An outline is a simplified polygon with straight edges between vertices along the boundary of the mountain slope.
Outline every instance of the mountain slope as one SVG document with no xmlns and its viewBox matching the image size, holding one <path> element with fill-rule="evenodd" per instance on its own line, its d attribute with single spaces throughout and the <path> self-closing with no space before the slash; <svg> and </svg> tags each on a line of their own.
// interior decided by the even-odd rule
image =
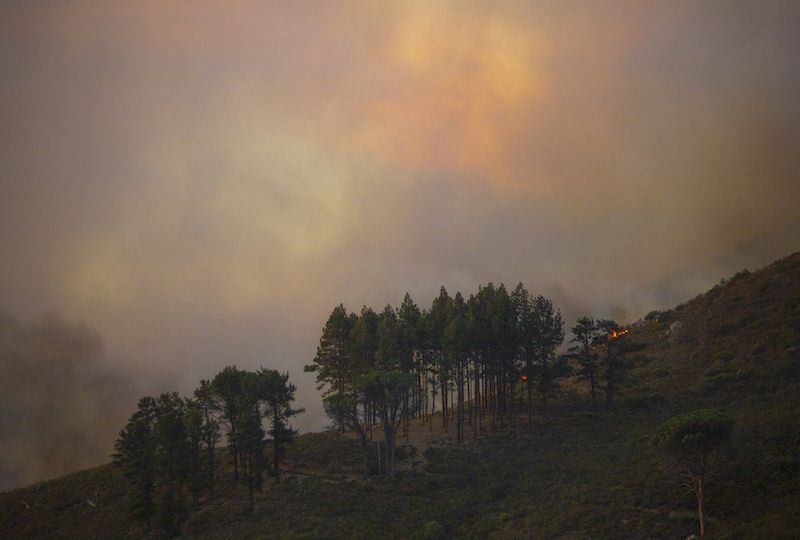
<svg viewBox="0 0 800 540">
<path fill-rule="evenodd" d="M 650 442 L 654 430 L 668 417 L 699 407 L 725 407 L 738 423 L 733 442 L 717 456 L 707 486 L 708 536 L 722 538 L 797 538 L 800 534 L 800 252 L 753 273 L 742 272 L 692 300 L 667 312 L 651 314 L 636 324 L 626 338 L 640 349 L 628 357 L 633 366 L 629 383 L 613 411 L 592 407 L 581 388 L 574 386 L 553 406 L 551 418 L 537 423 L 530 434 L 495 434 L 460 448 L 447 444 L 445 434 L 421 456 L 409 453 L 409 467 L 395 481 L 359 478 L 361 463 L 356 441 L 331 434 L 305 434 L 289 452 L 290 476 L 279 485 L 270 483 L 258 500 L 255 514 L 242 516 L 246 491 L 230 479 L 230 471 L 221 471 L 222 496 L 192 513 L 184 529 L 193 538 L 248 538 L 415 537 L 680 538 L 696 532 L 694 502 L 683 487 L 679 472 Z M 109 538 L 146 537 L 140 524 L 129 522 L 124 510 L 124 489 L 117 471 L 105 466 L 0 495 L 0 538 Z"/>
</svg>

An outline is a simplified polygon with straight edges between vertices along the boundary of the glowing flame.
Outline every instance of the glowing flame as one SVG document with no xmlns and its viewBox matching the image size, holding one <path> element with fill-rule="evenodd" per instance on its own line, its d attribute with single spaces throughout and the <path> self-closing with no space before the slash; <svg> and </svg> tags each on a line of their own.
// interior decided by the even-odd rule
<svg viewBox="0 0 800 540">
<path fill-rule="evenodd" d="M 611 340 L 616 339 L 626 334 L 630 333 L 630 329 L 623 329 L 618 331 L 614 330 L 613 329 L 609 335 L 609 339 Z"/>
<path fill-rule="evenodd" d="M 521 374 L 520 377 L 520 381 L 524 381 L 523 382 L 528 380 L 528 376 L 524 374 Z"/>
</svg>

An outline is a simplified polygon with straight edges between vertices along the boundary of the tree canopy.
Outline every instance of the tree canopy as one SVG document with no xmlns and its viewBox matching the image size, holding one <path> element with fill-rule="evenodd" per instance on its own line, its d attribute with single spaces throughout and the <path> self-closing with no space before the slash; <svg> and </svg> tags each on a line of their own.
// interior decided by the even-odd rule
<svg viewBox="0 0 800 540">
<path fill-rule="evenodd" d="M 686 474 L 691 482 L 690 487 L 696 498 L 700 532 L 701 536 L 705 535 L 704 490 L 704 483 L 711 455 L 721 446 L 730 440 L 734 427 L 734 420 L 727 412 L 716 409 L 699 409 L 673 417 L 660 426 L 654 437 L 654 443 L 674 457 L 687 472 Z"/>
</svg>

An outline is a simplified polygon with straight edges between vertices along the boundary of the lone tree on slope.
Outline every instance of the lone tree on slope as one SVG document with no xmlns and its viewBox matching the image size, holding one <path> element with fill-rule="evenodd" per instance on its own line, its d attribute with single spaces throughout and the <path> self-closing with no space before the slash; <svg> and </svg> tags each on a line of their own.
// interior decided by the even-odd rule
<svg viewBox="0 0 800 540">
<path fill-rule="evenodd" d="M 675 416 L 666 422 L 657 430 L 654 443 L 674 457 L 686 471 L 686 475 L 691 481 L 691 488 L 696 497 L 701 537 L 705 532 L 704 499 L 704 483 L 711 455 L 721 446 L 729 441 L 734 427 L 734 421 L 727 413 L 717 410 L 700 409 L 681 415 Z"/>
</svg>

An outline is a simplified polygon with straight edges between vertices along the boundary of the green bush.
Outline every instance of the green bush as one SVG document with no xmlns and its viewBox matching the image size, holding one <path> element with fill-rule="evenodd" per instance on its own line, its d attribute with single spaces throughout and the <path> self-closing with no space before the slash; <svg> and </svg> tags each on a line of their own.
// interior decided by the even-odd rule
<svg viewBox="0 0 800 540">
<path fill-rule="evenodd" d="M 426 540 L 441 540 L 445 538 L 447 534 L 447 530 L 445 526 L 438 521 L 434 520 L 428 522 L 423 526 L 422 533 L 422 538 Z"/>
<path fill-rule="evenodd" d="M 722 350 L 724 351 L 716 351 L 711 355 L 710 360 L 713 365 L 720 365 L 724 366 L 728 364 L 734 357 L 733 352 Z"/>
<path fill-rule="evenodd" d="M 703 388 L 707 390 L 715 389 L 733 382 L 739 381 L 740 377 L 738 373 L 727 371 L 721 372 L 713 372 L 706 376 L 703 383 Z"/>
<path fill-rule="evenodd" d="M 772 337 L 777 347 L 783 349 L 789 349 L 797 346 L 800 339 L 797 332 L 791 328 L 786 328 L 774 332 Z"/>
<path fill-rule="evenodd" d="M 719 336 L 726 336 L 734 333 L 742 329 L 755 322 L 754 316 L 750 314 L 745 314 L 736 320 L 724 323 L 718 328 L 716 334 Z"/>
<path fill-rule="evenodd" d="M 628 409 L 635 410 L 647 409 L 664 401 L 664 396 L 659 393 L 648 394 L 628 397 L 623 400 L 623 406 Z"/>
</svg>

